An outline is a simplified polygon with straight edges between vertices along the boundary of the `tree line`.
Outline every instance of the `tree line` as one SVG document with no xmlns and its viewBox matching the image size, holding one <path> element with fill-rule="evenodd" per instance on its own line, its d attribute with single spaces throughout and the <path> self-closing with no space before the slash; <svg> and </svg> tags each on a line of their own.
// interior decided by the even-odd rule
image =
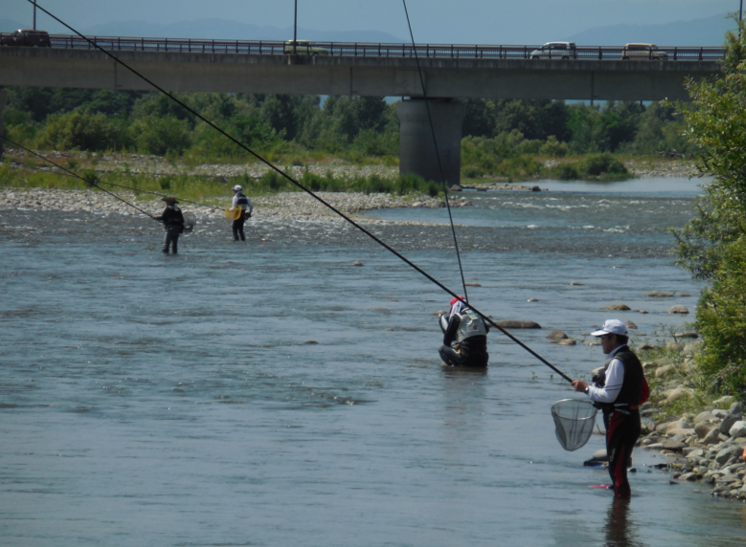
<svg viewBox="0 0 746 547">
<path fill-rule="evenodd" d="M 42 149 L 133 152 L 179 158 L 193 162 L 251 161 L 248 155 L 170 99 L 155 92 L 36 88 L 6 88 L 9 98 L 4 115 L 8 137 L 22 144 Z M 497 173 L 502 161 L 536 156 L 555 157 L 601 153 L 647 154 L 673 149 L 686 154 L 694 151 L 693 145 L 683 136 L 684 126 L 675 106 L 614 101 L 595 106 L 561 101 L 465 99 L 462 161 L 466 176 L 475 177 Z M 181 101 L 263 155 L 290 163 L 305 163 L 331 156 L 359 162 L 397 162 L 399 144 L 399 125 L 395 106 L 381 97 L 335 97 L 209 93 L 176 93 Z M 524 166 L 525 176 L 531 176 L 530 168 Z"/>
</svg>

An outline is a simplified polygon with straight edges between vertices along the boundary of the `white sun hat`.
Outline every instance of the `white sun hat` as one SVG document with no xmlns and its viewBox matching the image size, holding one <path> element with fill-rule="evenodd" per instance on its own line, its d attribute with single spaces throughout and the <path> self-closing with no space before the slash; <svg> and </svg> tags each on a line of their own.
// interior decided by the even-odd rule
<svg viewBox="0 0 746 547">
<path fill-rule="evenodd" d="M 610 319 L 605 321 L 604 325 L 602 326 L 601 330 L 596 331 L 591 333 L 592 336 L 598 336 L 596 337 L 604 336 L 608 334 L 613 334 L 627 336 L 628 331 L 624 323 L 619 320 L 615 319 Z"/>
</svg>

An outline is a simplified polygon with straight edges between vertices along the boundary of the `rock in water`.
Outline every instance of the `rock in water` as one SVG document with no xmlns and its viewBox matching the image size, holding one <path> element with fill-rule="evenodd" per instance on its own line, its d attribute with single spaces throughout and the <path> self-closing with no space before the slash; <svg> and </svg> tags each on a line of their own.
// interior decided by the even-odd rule
<svg viewBox="0 0 746 547">
<path fill-rule="evenodd" d="M 494 322 L 499 326 L 506 329 L 541 329 L 542 327 L 537 323 L 533 321 L 511 320 L 502 320 Z"/>
</svg>

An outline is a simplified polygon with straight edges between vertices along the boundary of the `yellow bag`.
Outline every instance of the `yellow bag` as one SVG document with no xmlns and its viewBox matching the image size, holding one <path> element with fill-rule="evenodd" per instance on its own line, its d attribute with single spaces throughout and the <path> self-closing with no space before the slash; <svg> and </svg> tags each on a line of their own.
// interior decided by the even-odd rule
<svg viewBox="0 0 746 547">
<path fill-rule="evenodd" d="M 238 207 L 234 209 L 231 207 L 225 207 L 225 215 L 228 220 L 236 220 L 240 219 L 243 213 L 242 208 Z"/>
</svg>

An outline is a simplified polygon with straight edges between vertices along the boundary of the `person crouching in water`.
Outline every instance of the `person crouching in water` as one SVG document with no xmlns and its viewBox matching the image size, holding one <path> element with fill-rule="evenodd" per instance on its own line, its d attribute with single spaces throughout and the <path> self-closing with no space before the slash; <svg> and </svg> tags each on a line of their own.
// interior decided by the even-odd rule
<svg viewBox="0 0 746 547">
<path fill-rule="evenodd" d="M 609 358 L 602 373 L 598 377 L 594 376 L 592 386 L 582 381 L 573 381 L 572 385 L 576 391 L 585 393 L 594 405 L 602 410 L 606 434 L 606 446 L 609 463 L 608 470 L 613 483 L 610 487 L 618 498 L 630 498 L 631 492 L 626 470 L 631 463 L 632 452 L 641 432 L 641 420 L 639 408 L 649 397 L 649 389 L 640 360 L 628 347 L 628 332 L 624 323 L 616 319 L 611 319 L 606 321 L 601 329 L 590 334 L 600 339 L 603 351 Z"/>
<path fill-rule="evenodd" d="M 481 368 L 487 367 L 489 356 L 487 352 L 487 334 L 489 329 L 480 316 L 470 309 L 461 297 L 452 299 L 449 312 L 440 316 L 439 322 L 444 334 L 443 345 L 440 346 L 439 351 L 442 360 L 448 365 L 455 366 Z M 452 347 L 453 340 L 457 343 Z"/>
<path fill-rule="evenodd" d="M 178 250 L 177 248 L 179 235 L 184 232 L 184 218 L 180 209 L 176 204 L 178 203 L 176 198 L 168 196 L 161 199 L 168 204 L 160 216 L 153 216 L 152 219 L 163 222 L 166 233 L 162 251 L 165 255 L 169 253 L 169 248 L 171 248 L 173 254 L 177 254 Z"/>
<path fill-rule="evenodd" d="M 249 199 L 242 192 L 243 188 L 239 185 L 235 185 L 233 188 L 234 195 L 232 203 L 232 209 L 241 208 L 242 213 L 237 219 L 233 221 L 232 227 L 234 240 L 238 241 L 240 236 L 241 241 L 245 241 L 244 226 L 245 221 L 250 218 L 253 211 L 253 206 Z"/>
</svg>

